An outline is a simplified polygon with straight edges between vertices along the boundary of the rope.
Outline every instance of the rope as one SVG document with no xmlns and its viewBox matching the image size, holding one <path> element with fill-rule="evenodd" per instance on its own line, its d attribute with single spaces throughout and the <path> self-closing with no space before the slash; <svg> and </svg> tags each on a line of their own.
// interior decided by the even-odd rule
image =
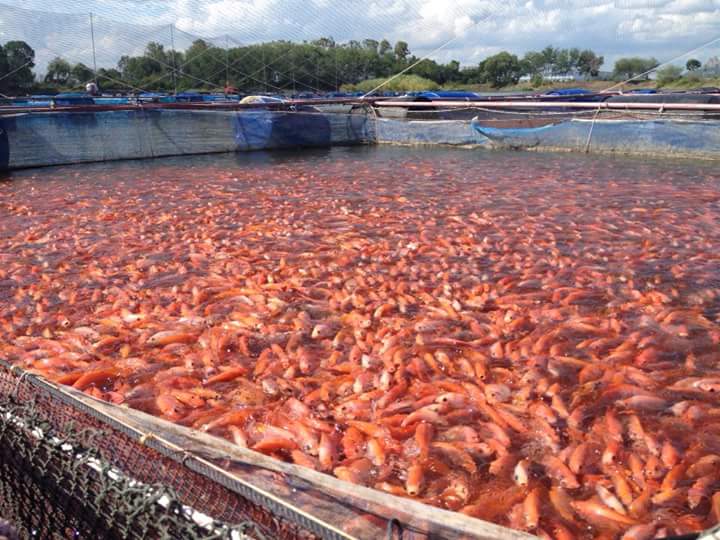
<svg viewBox="0 0 720 540">
<path fill-rule="evenodd" d="M 29 65 L 33 63 L 33 60 L 29 60 L 29 61 L 15 69 L 4 75 L 0 77 L 0 81 L 1 81 L 6 78 L 20 70 Z"/>
<path fill-rule="evenodd" d="M 656 71 L 660 67 L 670 64 L 675 61 L 686 56 L 702 49 L 717 42 L 720 42 L 720 36 L 719 36 L 695 48 L 658 65 L 653 68 L 605 89 L 601 92 L 608 92 L 614 89 L 622 86 L 632 81 Z"/>
<path fill-rule="evenodd" d="M 396 532 L 398 533 L 397 538 L 402 539 L 403 533 L 403 528 L 401 522 L 395 518 L 391 518 L 387 523 L 386 533 L 385 540 L 396 540 Z"/>
<path fill-rule="evenodd" d="M 587 153 L 589 152 L 590 144 L 593 131 L 596 120 L 601 110 L 599 106 L 597 110 L 596 110 L 591 123 L 586 143 L 584 152 Z"/>
<path fill-rule="evenodd" d="M 17 380 L 14 388 L 11 394 L 12 399 L 17 399 L 19 392 L 20 387 L 24 380 L 32 375 L 29 371 L 22 370 L 20 375 Z"/>
</svg>

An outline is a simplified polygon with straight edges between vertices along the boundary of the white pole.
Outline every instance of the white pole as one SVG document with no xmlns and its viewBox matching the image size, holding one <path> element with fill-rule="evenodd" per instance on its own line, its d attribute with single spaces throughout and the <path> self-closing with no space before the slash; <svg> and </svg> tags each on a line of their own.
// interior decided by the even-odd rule
<svg viewBox="0 0 720 540">
<path fill-rule="evenodd" d="M 170 26 L 170 31 L 172 54 L 172 60 L 173 58 L 172 66 L 173 72 L 172 70 L 172 74 L 175 96 L 178 93 L 177 88 L 176 64 L 175 54 L 174 33 L 174 29 L 172 23 Z"/>
<path fill-rule="evenodd" d="M 98 84 L 97 69 L 96 54 L 96 50 L 94 34 L 93 14 L 91 12 L 89 15 L 92 46 L 93 62 L 94 80 L 96 85 Z"/>
</svg>

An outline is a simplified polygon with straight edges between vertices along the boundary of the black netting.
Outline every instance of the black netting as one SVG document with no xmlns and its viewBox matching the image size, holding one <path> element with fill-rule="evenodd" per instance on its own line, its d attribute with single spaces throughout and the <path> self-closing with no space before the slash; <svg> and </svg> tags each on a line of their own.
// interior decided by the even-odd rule
<svg viewBox="0 0 720 540">
<path fill-rule="evenodd" d="M 97 419 L 63 403 L 3 369 L 0 373 L 0 475 L 0 514 L 17 530 L 20 538 L 257 538 L 312 538 L 313 535 L 282 519 L 148 447 L 139 444 L 120 431 L 102 425 Z"/>
</svg>

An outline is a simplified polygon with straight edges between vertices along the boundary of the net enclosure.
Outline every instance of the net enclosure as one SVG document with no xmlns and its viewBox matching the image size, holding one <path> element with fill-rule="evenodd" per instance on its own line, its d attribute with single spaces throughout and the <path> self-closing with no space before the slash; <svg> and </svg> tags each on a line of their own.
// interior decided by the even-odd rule
<svg viewBox="0 0 720 540">
<path fill-rule="evenodd" d="M 0 366 L 0 455 L 0 514 L 16 527 L 20 538 L 116 538 L 343 539 L 400 539 L 451 538 L 512 539 L 533 538 L 526 534 L 340 481 L 317 472 L 274 460 L 220 439 L 122 407 L 108 404 L 69 388 L 62 387 L 2 362 Z"/>
<path fill-rule="evenodd" d="M 126 108 L 103 110 L 67 110 L 0 114 L 0 170 L 52 165 L 239 151 L 266 150 L 294 147 L 318 147 L 336 145 L 365 144 L 374 138 L 374 125 L 362 107 L 343 106 L 339 111 L 292 105 L 278 109 L 243 107 L 238 110 L 143 107 L 130 106 Z"/>
</svg>

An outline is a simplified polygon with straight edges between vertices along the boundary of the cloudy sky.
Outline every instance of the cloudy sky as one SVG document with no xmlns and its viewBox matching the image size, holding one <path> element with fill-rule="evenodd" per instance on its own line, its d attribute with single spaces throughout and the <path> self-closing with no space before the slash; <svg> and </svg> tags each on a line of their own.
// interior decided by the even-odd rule
<svg viewBox="0 0 720 540">
<path fill-rule="evenodd" d="M 431 56 L 442 61 L 456 59 L 465 65 L 475 64 L 488 55 L 504 49 L 519 54 L 548 45 L 591 48 L 606 57 L 605 69 L 610 69 L 616 57 L 627 55 L 650 55 L 664 61 L 720 37 L 720 0 L 367 0 L 363 2 L 356 0 L 61 0 L 51 3 L 46 0 L 0 0 L 0 42 L 12 39 L 25 39 L 37 50 L 40 69 L 52 56 L 61 55 L 71 60 L 89 62 L 91 57 L 89 21 L 88 13 L 93 12 L 99 66 L 114 64 L 120 54 L 139 54 L 148 40 L 170 44 L 170 24 L 177 28 L 173 36 L 177 48 L 183 48 L 198 36 L 217 39 L 218 44 L 248 43 L 274 39 L 302 40 L 332 35 L 337 41 L 370 38 L 408 41 L 414 55 L 426 55 L 451 40 L 446 47 Z M 713 45 L 692 55 L 702 60 L 720 53 L 719 39 Z"/>
</svg>

